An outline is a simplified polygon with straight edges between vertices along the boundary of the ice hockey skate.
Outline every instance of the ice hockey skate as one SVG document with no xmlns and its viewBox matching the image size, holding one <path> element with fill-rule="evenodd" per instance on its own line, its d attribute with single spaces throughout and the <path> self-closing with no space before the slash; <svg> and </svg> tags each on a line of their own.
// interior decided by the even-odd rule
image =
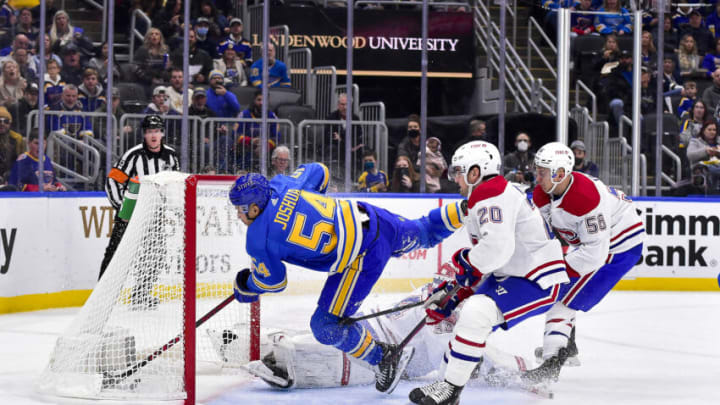
<svg viewBox="0 0 720 405">
<path fill-rule="evenodd" d="M 410 396 L 411 401 L 423 405 L 454 405 L 458 403 L 460 394 L 463 388 L 462 386 L 456 386 L 446 381 L 439 381 L 411 391 Z M 418 396 L 422 393 L 428 393 L 419 399 Z"/>
<path fill-rule="evenodd" d="M 561 348 L 558 352 L 558 354 L 547 359 L 538 367 L 532 370 L 529 370 L 522 374 L 522 379 L 527 382 L 535 384 L 553 382 L 557 382 L 562 367 L 568 357 L 568 348 Z"/>
<path fill-rule="evenodd" d="M 414 353 L 414 347 L 404 347 L 401 353 L 397 353 L 397 345 L 388 344 L 379 342 L 378 343 L 383 349 L 383 357 L 377 367 L 376 376 L 376 389 L 381 392 L 385 392 L 389 394 L 395 389 L 404 371 L 411 359 Z"/>
</svg>

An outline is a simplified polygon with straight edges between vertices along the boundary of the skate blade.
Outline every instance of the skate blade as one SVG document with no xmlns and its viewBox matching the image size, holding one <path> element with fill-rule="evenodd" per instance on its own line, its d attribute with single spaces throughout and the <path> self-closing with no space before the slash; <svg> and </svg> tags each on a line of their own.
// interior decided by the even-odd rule
<svg viewBox="0 0 720 405">
<path fill-rule="evenodd" d="M 408 365 L 414 354 L 415 348 L 413 347 L 405 347 L 402 352 L 400 356 L 401 356 L 397 366 L 395 377 L 392 383 L 388 389 L 385 393 L 390 395 L 394 390 L 398 384 L 405 370 Z"/>
</svg>

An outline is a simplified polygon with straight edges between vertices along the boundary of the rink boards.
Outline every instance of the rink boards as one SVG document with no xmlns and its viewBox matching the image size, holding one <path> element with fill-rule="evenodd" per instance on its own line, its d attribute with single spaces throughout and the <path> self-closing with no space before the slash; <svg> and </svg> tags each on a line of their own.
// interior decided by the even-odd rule
<svg viewBox="0 0 720 405">
<path fill-rule="evenodd" d="M 3 193 L 0 201 L 0 313 L 82 305 L 96 283 L 99 267 L 110 233 L 114 213 L 103 193 L 58 193 L 41 196 L 33 193 Z M 642 216 L 648 233 L 642 260 L 616 288 L 636 290 L 669 290 L 718 291 L 718 274 L 720 270 L 720 199 L 671 199 L 637 198 L 635 203 Z M 238 270 L 249 266 L 249 259 L 244 250 L 245 228 L 236 218 L 233 208 L 220 200 L 199 201 L 197 227 L 201 238 L 198 242 L 197 271 L 226 273 L 230 282 Z M 445 263 L 458 248 L 468 245 L 467 235 L 462 229 L 435 248 L 419 250 L 390 261 L 375 292 L 394 292 L 407 291 L 446 270 Z M 384 194 L 339 194 L 338 198 L 361 199 L 409 218 L 415 218 L 425 214 L 431 209 L 457 200 L 456 196 Z M 286 293 L 306 293 L 321 289 L 325 274 L 289 266 L 289 285 Z M 169 261 L 178 261 L 178 256 L 169 257 Z"/>
</svg>

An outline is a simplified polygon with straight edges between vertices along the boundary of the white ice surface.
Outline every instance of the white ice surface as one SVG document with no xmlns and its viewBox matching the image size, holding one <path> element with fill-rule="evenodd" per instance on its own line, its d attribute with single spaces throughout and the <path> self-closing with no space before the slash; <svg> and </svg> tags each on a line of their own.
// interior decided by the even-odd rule
<svg viewBox="0 0 720 405">
<path fill-rule="evenodd" d="M 589 313 L 581 313 L 578 317 L 577 337 L 582 367 L 563 369 L 560 382 L 554 385 L 555 399 L 545 400 L 526 393 L 502 389 L 491 389 L 481 385 L 467 387 L 462 394 L 461 404 L 481 404 L 622 405 L 691 405 L 720 404 L 720 293 L 614 292 Z M 73 404 L 88 404 L 96 402 L 42 396 L 34 391 L 34 382 L 46 364 L 55 340 L 78 311 L 74 309 L 60 309 L 0 316 L 0 405 Z M 243 375 L 218 377 L 202 376 L 198 379 L 198 402 L 206 404 L 275 404 L 279 403 L 316 404 L 408 404 L 407 393 L 413 388 L 428 381 L 403 381 L 392 395 L 378 394 L 372 386 L 350 387 L 331 389 L 281 391 L 273 390 L 262 382 Z M 278 296 L 263 298 L 262 321 L 263 327 L 279 327 L 296 330 L 306 330 L 316 302 L 316 296 Z M 507 332 L 499 331 L 491 336 L 489 343 L 503 350 L 532 358 L 533 349 L 540 344 L 543 330 L 543 317 L 531 319 Z M 388 304 L 398 298 L 398 294 L 379 297 Z M 119 402 L 102 400 L 101 404 L 114 404 Z"/>
</svg>

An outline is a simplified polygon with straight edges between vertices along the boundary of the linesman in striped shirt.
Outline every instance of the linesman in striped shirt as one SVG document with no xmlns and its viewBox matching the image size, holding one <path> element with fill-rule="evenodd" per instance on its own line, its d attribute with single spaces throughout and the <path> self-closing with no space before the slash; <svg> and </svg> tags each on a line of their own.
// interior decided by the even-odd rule
<svg viewBox="0 0 720 405">
<path fill-rule="evenodd" d="M 132 178 L 145 176 L 168 170 L 179 171 L 179 161 L 175 150 L 163 143 L 165 123 L 159 115 L 148 115 L 143 120 L 141 125 L 144 137 L 143 142 L 126 151 L 122 157 L 109 172 L 105 187 L 108 198 L 116 213 L 112 233 L 101 266 L 99 278 L 101 278 L 105 270 L 109 264 L 128 224 L 127 219 L 123 219 L 119 215 L 125 193 L 128 188 Z M 155 279 L 156 275 L 148 275 L 147 279 L 137 287 L 147 286 L 132 293 L 132 300 L 140 299 L 144 301 L 152 285 L 151 279 Z"/>
</svg>

